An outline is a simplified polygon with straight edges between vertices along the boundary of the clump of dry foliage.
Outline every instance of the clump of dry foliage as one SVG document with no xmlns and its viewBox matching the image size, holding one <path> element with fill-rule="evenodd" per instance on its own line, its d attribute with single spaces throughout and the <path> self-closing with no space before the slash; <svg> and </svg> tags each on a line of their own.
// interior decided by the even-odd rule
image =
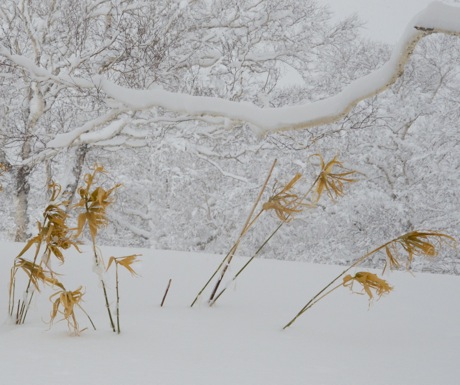
<svg viewBox="0 0 460 385">
<path fill-rule="evenodd" d="M 112 330 L 116 332 L 104 279 L 105 266 L 103 258 L 97 247 L 96 240 L 98 232 L 109 223 L 107 216 L 107 209 L 114 200 L 113 193 L 120 185 L 107 189 L 94 183 L 98 176 L 105 174 L 105 170 L 100 166 L 95 166 L 92 172 L 85 175 L 83 186 L 79 188 L 80 199 L 76 204 L 72 205 L 64 198 L 59 184 L 52 182 L 49 186 L 50 201 L 43 214 L 43 220 L 37 223 L 37 234 L 30 239 L 15 258 L 10 276 L 9 295 L 9 313 L 16 324 L 23 324 L 26 319 L 34 294 L 40 292 L 44 286 L 48 286 L 56 292 L 50 296 L 52 307 L 50 318 L 51 325 L 60 314 L 67 323 L 69 328 L 75 335 L 81 332 L 75 311 L 77 308 L 86 315 L 95 330 L 95 325 L 82 306 L 84 291 L 82 286 L 73 291 L 66 289 L 53 265 L 53 258 L 61 265 L 65 262 L 65 254 L 68 249 L 73 248 L 79 252 L 79 240 L 87 228 L 91 239 L 97 275 L 100 280 Z M 114 260 L 117 267 L 116 289 L 117 293 L 117 318 L 119 319 L 118 301 L 118 264 L 133 272 L 131 265 L 136 260 L 130 257 L 110 259 L 109 266 Z M 17 285 L 17 279 L 19 272 L 25 273 L 26 283 L 23 294 L 16 301 Z M 77 227 L 69 227 L 68 223 L 69 217 L 73 214 L 77 214 Z M 28 253 L 32 254 L 30 259 L 25 258 Z M 120 331 L 118 321 L 118 333 Z"/>
<path fill-rule="evenodd" d="M 208 301 L 210 305 L 214 304 L 226 290 L 226 287 L 219 289 L 229 265 L 237 250 L 244 236 L 248 234 L 249 229 L 260 219 L 263 213 L 274 212 L 279 221 L 278 225 L 266 238 L 248 261 L 233 277 L 230 282 L 234 282 L 246 268 L 260 253 L 282 226 L 291 221 L 306 208 L 314 208 L 325 192 L 333 202 L 343 195 L 346 185 L 355 182 L 358 172 L 344 167 L 343 163 L 336 156 L 326 163 L 319 153 L 312 156 L 320 159 L 319 170 L 316 177 L 304 193 L 299 191 L 299 184 L 302 180 L 302 174 L 297 173 L 285 184 L 275 182 L 267 201 L 260 205 L 261 200 L 267 188 L 276 164 L 276 159 L 273 164 L 244 226 L 238 238 L 214 273 L 195 298 L 191 306 L 193 306 L 215 276 L 219 274 Z M 261 207 L 256 215 L 257 206 Z"/>
</svg>

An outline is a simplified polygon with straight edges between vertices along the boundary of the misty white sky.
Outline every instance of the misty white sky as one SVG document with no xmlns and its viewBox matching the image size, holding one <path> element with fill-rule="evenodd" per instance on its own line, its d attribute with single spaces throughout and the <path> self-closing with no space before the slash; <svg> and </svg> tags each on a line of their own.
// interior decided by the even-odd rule
<svg viewBox="0 0 460 385">
<path fill-rule="evenodd" d="M 362 30 L 363 34 L 371 39 L 386 42 L 392 44 L 396 43 L 406 26 L 413 16 L 427 6 L 430 3 L 434 0 L 318 0 L 320 3 L 329 5 L 332 11 L 339 17 L 347 16 L 356 12 L 359 16 L 366 24 Z M 460 0 L 444 0 L 445 3 L 459 3 Z M 391 14 L 391 19 L 381 16 Z"/>
</svg>

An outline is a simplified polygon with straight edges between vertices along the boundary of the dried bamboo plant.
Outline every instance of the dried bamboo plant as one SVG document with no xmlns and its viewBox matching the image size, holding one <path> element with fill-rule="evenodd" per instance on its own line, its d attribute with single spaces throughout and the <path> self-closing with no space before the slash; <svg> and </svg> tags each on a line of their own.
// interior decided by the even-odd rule
<svg viewBox="0 0 460 385">
<path fill-rule="evenodd" d="M 95 166 L 93 172 L 85 175 L 84 180 L 84 186 L 79 188 L 80 201 L 72 207 L 80 211 L 77 222 L 77 237 L 81 235 L 87 226 L 92 244 L 94 259 L 94 269 L 99 277 L 109 318 L 110 326 L 115 333 L 116 330 L 111 311 L 104 277 L 105 270 L 102 255 L 98 252 L 96 240 L 97 234 L 100 229 L 108 224 L 106 211 L 109 205 L 114 202 L 112 193 L 122 185 L 118 184 L 108 190 L 100 186 L 94 187 L 95 178 L 102 174 L 106 174 L 103 166 Z"/>
<path fill-rule="evenodd" d="M 105 270 L 104 262 L 97 249 L 96 238 L 99 230 L 108 224 L 106 209 L 113 201 L 112 192 L 121 185 L 118 184 L 108 190 L 100 186 L 95 186 L 95 178 L 106 171 L 100 166 L 95 166 L 93 172 L 85 175 L 84 186 L 79 189 L 80 200 L 70 208 L 79 211 L 76 228 L 69 228 L 67 224 L 69 203 L 62 198 L 60 185 L 53 182 L 49 185 L 50 202 L 43 213 L 44 218 L 42 222 L 37 223 L 37 235 L 31 238 L 16 257 L 10 274 L 9 297 L 9 314 L 13 318 L 16 308 L 15 320 L 16 324 L 24 324 L 35 291 L 40 292 L 42 285 L 50 286 L 58 290 L 49 298 L 53 303 L 50 325 L 60 313 L 74 334 L 78 334 L 82 331 L 79 327 L 74 310 L 78 308 L 87 316 L 95 330 L 94 324 L 81 305 L 83 293 L 81 287 L 74 291 L 68 291 L 58 278 L 58 274 L 52 269 L 51 258 L 55 257 L 60 263 L 64 263 L 64 251 L 72 247 L 79 251 L 77 238 L 88 228 L 91 238 L 96 270 L 99 275 L 112 330 L 116 331 L 109 303 L 103 274 Z M 119 319 L 118 264 L 133 272 L 130 266 L 134 261 L 135 255 L 116 259 L 117 273 L 117 306 L 118 328 L 119 332 Z M 24 293 L 16 304 L 16 288 L 17 274 L 21 271 L 27 276 L 27 283 Z M 32 261 L 24 257 L 30 250 L 34 250 Z"/>
<path fill-rule="evenodd" d="M 444 245 L 455 248 L 457 244 L 456 240 L 452 237 L 446 234 L 434 231 L 411 231 L 396 238 L 376 248 L 359 258 L 310 299 L 307 303 L 297 314 L 297 315 L 286 324 L 283 329 L 285 329 L 292 325 L 299 317 L 318 302 L 340 287 L 348 287 L 352 289 L 354 283 L 360 284 L 364 293 L 368 295 L 370 301 L 374 300 L 373 290 L 378 298 L 390 292 L 392 288 L 385 280 L 370 272 L 358 272 L 353 276 L 347 273 L 352 269 L 356 267 L 376 254 L 381 253 L 387 258 L 383 269 L 384 272 L 388 266 L 392 269 L 405 265 L 406 270 L 410 270 L 414 257 L 418 256 L 430 258 L 436 257 Z"/>
<path fill-rule="evenodd" d="M 132 264 L 138 262 L 137 258 L 141 255 L 129 255 L 131 256 L 119 257 L 110 257 L 107 267 L 107 271 L 114 262 L 115 267 L 116 287 L 116 312 L 117 328 L 117 332 L 119 335 L 121 331 L 120 326 L 120 308 L 119 301 L 120 303 L 119 286 L 119 278 L 118 267 L 121 266 L 128 270 L 132 276 L 139 276 L 132 267 Z"/>
<path fill-rule="evenodd" d="M 65 209 L 67 202 L 61 199 L 61 186 L 53 182 L 49 184 L 50 202 L 43 214 L 44 218 L 42 223 L 37 223 L 38 231 L 37 235 L 30 239 L 20 253 L 16 256 L 14 264 L 11 270 L 9 290 L 9 313 L 12 317 L 15 307 L 17 308 L 15 319 L 16 324 L 24 324 L 35 291 L 40 291 L 39 283 L 47 284 L 53 286 L 63 289 L 62 284 L 56 279 L 56 275 L 51 267 L 50 258 L 54 256 L 63 264 L 64 258 L 63 250 L 67 250 L 72 246 L 78 251 L 78 246 L 73 237 L 72 230 L 66 225 L 67 216 Z M 18 271 L 22 271 L 27 275 L 28 280 L 24 294 L 18 303 L 16 307 L 15 302 L 16 278 Z M 35 246 L 34 256 L 32 261 L 27 260 L 23 257 L 33 246 Z M 40 254 L 43 247 L 45 250 Z"/>
<path fill-rule="evenodd" d="M 238 271 L 229 282 L 230 283 L 218 293 L 210 302 L 211 307 L 217 301 L 226 290 L 229 284 L 234 282 L 254 259 L 259 255 L 263 249 L 283 225 L 291 221 L 295 215 L 301 212 L 307 207 L 315 207 L 325 190 L 328 196 L 334 201 L 344 195 L 344 189 L 347 184 L 356 182 L 355 176 L 358 172 L 344 167 L 342 162 L 339 161 L 336 156 L 327 163 L 320 154 L 315 154 L 311 157 L 318 157 L 320 161 L 320 171 L 307 191 L 301 195 L 294 192 L 295 186 L 303 175 L 297 174 L 284 186 L 278 191 L 275 183 L 272 195 L 262 207 L 262 211 L 268 211 L 273 210 L 280 221 L 278 225 L 262 243 L 253 255 Z M 309 198 L 312 193 L 314 193 L 313 199 Z"/>
<path fill-rule="evenodd" d="M 280 222 L 273 232 L 262 243 L 254 254 L 248 261 L 233 277 L 229 283 L 233 282 L 260 253 L 263 249 L 284 224 L 289 222 L 306 207 L 313 207 L 319 200 L 324 191 L 334 200 L 343 195 L 345 185 L 356 181 L 351 177 L 358 172 L 345 168 L 341 162 L 335 156 L 330 162 L 325 162 L 323 158 L 319 153 L 312 156 L 320 158 L 320 171 L 307 192 L 300 194 L 295 191 L 296 186 L 303 176 L 299 172 L 287 183 L 283 186 L 279 187 L 279 183 L 275 183 L 270 197 L 262 206 L 256 215 L 254 215 L 271 178 L 276 162 L 274 162 L 255 202 L 239 237 L 216 270 L 204 286 L 197 295 L 191 305 L 193 306 L 215 276 L 220 272 L 220 274 L 208 301 L 209 305 L 212 306 L 226 290 L 226 287 L 218 291 L 231 261 L 243 238 L 261 216 L 263 213 L 273 211 Z M 313 192 L 316 197 L 309 197 Z"/>
</svg>

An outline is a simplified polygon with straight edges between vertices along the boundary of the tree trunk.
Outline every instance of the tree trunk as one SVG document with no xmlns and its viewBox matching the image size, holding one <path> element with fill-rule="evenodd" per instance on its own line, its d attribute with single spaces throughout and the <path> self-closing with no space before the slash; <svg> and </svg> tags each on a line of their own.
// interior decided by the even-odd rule
<svg viewBox="0 0 460 385">
<path fill-rule="evenodd" d="M 73 177 L 71 182 L 67 184 L 66 188 L 64 190 L 68 200 L 69 204 L 67 210 L 71 204 L 74 199 L 79 182 L 82 174 L 84 162 L 87 154 L 89 150 L 88 145 L 85 144 L 78 147 L 76 151 L 76 157 L 74 165 L 71 171 Z"/>
<path fill-rule="evenodd" d="M 30 174 L 30 169 L 26 166 L 21 166 L 17 169 L 16 176 L 16 185 L 15 208 L 15 219 L 16 227 L 15 242 L 23 242 L 27 240 L 28 236 L 27 232 L 29 221 L 27 212 L 28 204 L 28 199 L 30 188 L 28 178 Z"/>
</svg>

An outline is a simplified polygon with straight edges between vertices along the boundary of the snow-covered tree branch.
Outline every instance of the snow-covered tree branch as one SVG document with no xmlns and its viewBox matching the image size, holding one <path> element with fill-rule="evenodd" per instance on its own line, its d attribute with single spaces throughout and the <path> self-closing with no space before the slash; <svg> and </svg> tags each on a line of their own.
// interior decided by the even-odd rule
<svg viewBox="0 0 460 385">
<path fill-rule="evenodd" d="M 91 141 L 106 140 L 119 134 L 127 123 L 111 121 L 123 113 L 148 110 L 160 108 L 170 112 L 184 114 L 192 117 L 209 116 L 223 117 L 239 122 L 250 123 L 258 134 L 264 134 L 285 130 L 301 129 L 334 122 L 345 116 L 359 101 L 373 96 L 385 90 L 399 78 L 418 41 L 427 35 L 438 33 L 460 35 L 460 7 L 451 6 L 440 2 L 434 2 L 412 19 L 400 40 L 393 50 L 391 57 L 384 66 L 344 87 L 342 91 L 335 95 L 315 102 L 277 108 L 268 108 L 260 107 L 249 102 L 235 101 L 214 97 L 196 96 L 165 90 L 161 87 L 145 90 L 135 89 L 119 85 L 103 76 L 95 74 L 86 79 L 66 73 L 53 74 L 49 70 L 38 65 L 28 58 L 23 56 L 10 54 L 5 47 L 0 47 L 0 54 L 9 59 L 13 63 L 29 73 L 32 80 L 38 82 L 51 82 L 66 87 L 96 90 L 105 97 L 107 105 L 114 106 L 105 116 L 99 117 L 65 134 L 59 134 L 46 144 L 48 148 L 66 148 L 87 132 L 100 130 L 100 135 L 92 135 Z M 247 55 L 247 60 L 254 61 L 254 55 Z M 265 60 L 274 59 L 269 55 L 265 55 Z"/>
</svg>

